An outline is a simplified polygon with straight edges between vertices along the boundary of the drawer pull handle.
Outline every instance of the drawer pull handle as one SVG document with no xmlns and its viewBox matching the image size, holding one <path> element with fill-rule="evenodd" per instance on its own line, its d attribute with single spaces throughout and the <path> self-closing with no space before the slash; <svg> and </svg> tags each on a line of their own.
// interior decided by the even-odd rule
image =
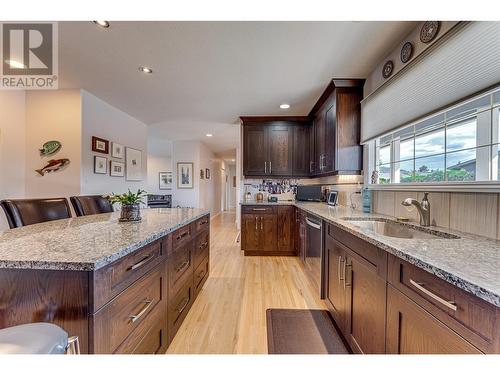
<svg viewBox="0 0 500 375">
<path fill-rule="evenodd" d="M 352 265 L 347 263 L 347 258 L 345 262 L 344 260 L 344 266 L 343 279 L 344 289 L 346 289 L 346 287 L 351 287 L 352 277 L 351 273 Z M 346 274 L 347 268 L 349 268 L 350 281 L 348 283 L 347 280 L 347 272 Z"/>
<path fill-rule="evenodd" d="M 177 312 L 178 310 L 179 316 L 187 306 L 189 303 L 190 299 L 188 296 L 183 302 L 183 303 L 182 307 L 179 308 L 178 306 L 176 309 Z"/>
<path fill-rule="evenodd" d="M 200 226 L 203 225 L 207 224 L 209 222 L 206 220 L 199 223 Z"/>
<path fill-rule="evenodd" d="M 208 242 L 206 242 L 202 243 L 200 246 L 199 244 L 199 249 L 204 249 L 206 246 L 207 248 Z"/>
<path fill-rule="evenodd" d="M 187 232 L 184 232 L 177 236 L 176 239 L 179 240 L 187 236 L 188 234 L 189 236 L 189 231 L 185 231 Z"/>
<path fill-rule="evenodd" d="M 410 279 L 410 283 L 416 288 L 428 296 L 450 309 L 454 311 L 457 311 L 457 306 L 454 301 L 447 301 L 432 292 L 425 288 L 423 283 L 417 282 L 413 281 L 415 280 Z"/>
<path fill-rule="evenodd" d="M 145 264 L 148 263 L 152 256 L 150 255 L 147 256 L 137 263 L 133 265 L 129 268 L 130 271 L 135 270 L 139 268 Z"/>
<path fill-rule="evenodd" d="M 266 211 L 266 208 L 254 208 L 253 211 Z"/>
<path fill-rule="evenodd" d="M 185 268 L 185 267 L 189 265 L 190 261 L 189 263 L 189 260 L 188 260 L 184 262 L 176 268 L 176 272 L 178 272 Z"/>
<path fill-rule="evenodd" d="M 342 275 L 342 271 L 341 264 L 344 263 L 343 258 L 344 257 L 340 256 L 338 258 L 338 278 L 339 282 L 344 280 L 344 277 Z"/>
<path fill-rule="evenodd" d="M 131 318 L 131 322 L 134 323 L 143 315 L 145 314 L 152 304 L 154 300 L 152 299 L 150 300 L 145 300 L 142 302 L 146 305 L 145 306 L 138 314 L 129 316 Z"/>
</svg>

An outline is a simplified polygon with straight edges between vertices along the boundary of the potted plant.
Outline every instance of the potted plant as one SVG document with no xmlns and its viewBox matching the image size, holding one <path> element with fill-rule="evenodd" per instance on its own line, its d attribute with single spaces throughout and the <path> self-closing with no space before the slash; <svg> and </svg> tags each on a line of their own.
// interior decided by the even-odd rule
<svg viewBox="0 0 500 375">
<path fill-rule="evenodd" d="M 140 204 L 143 203 L 144 205 L 143 199 L 147 191 L 139 189 L 136 193 L 132 193 L 129 188 L 128 193 L 120 194 L 112 194 L 106 197 L 112 204 L 117 203 L 121 203 L 121 214 L 119 220 L 120 222 L 141 221 L 140 210 Z"/>
</svg>

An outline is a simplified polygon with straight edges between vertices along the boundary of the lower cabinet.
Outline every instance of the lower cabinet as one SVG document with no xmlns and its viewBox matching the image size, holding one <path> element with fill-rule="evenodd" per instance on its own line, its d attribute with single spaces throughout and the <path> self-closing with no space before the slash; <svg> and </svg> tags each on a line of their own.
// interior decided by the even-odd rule
<svg viewBox="0 0 500 375">
<path fill-rule="evenodd" d="M 385 352 L 385 311 L 386 301 L 385 296 L 386 280 L 378 275 L 377 265 L 371 263 L 343 244 L 333 239 L 329 232 L 333 229 L 329 227 L 325 237 L 326 271 L 327 283 L 326 298 L 329 309 L 337 324 L 351 348 L 355 353 L 377 354 Z"/>
<path fill-rule="evenodd" d="M 393 354 L 481 354 L 479 350 L 432 315 L 389 284 L 387 289 L 388 295 L 387 327 L 387 353 Z"/>
<path fill-rule="evenodd" d="M 241 248 L 245 253 L 245 255 L 296 255 L 295 244 L 295 210 L 293 206 L 281 205 L 271 205 L 251 206 L 242 206 L 241 235 Z"/>
<path fill-rule="evenodd" d="M 430 273 L 386 252 L 332 224 L 327 224 L 324 236 L 325 252 L 326 302 L 335 321 L 353 352 L 372 354 L 379 353 L 402 354 L 433 354 L 500 353 L 500 308 L 458 288 Z"/>
</svg>

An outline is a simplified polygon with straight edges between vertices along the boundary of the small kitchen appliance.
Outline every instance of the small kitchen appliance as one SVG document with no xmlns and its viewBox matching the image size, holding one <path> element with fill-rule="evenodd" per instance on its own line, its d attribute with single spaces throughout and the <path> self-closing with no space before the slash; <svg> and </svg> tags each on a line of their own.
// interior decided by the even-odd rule
<svg viewBox="0 0 500 375">
<path fill-rule="evenodd" d="M 336 191 L 330 191 L 327 198 L 327 204 L 331 206 L 336 206 L 338 203 L 338 192 Z"/>
</svg>

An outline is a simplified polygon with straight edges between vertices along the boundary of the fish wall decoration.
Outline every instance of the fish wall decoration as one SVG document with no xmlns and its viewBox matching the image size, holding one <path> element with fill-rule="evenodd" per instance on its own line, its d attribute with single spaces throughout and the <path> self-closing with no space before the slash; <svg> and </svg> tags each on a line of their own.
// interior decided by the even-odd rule
<svg viewBox="0 0 500 375">
<path fill-rule="evenodd" d="M 57 171 L 63 167 L 70 163 L 70 160 L 66 158 L 61 158 L 63 159 L 53 159 L 48 161 L 47 164 L 43 168 L 35 170 L 38 173 L 42 176 L 46 173 L 51 173 L 49 172 Z"/>
<path fill-rule="evenodd" d="M 60 142 L 55 140 L 51 140 L 43 144 L 42 148 L 40 149 L 39 149 L 41 157 L 42 156 L 46 156 L 54 154 L 58 151 L 59 151 L 62 146 Z"/>
</svg>

